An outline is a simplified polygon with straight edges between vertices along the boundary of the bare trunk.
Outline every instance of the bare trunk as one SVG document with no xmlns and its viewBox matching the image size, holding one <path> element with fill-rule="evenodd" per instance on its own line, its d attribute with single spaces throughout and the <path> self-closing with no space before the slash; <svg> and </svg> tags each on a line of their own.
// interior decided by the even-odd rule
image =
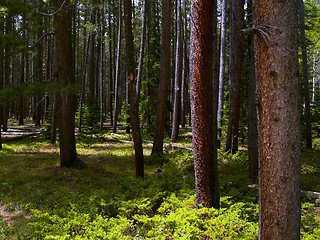
<svg viewBox="0 0 320 240">
<path fill-rule="evenodd" d="M 176 142 L 178 137 L 179 131 L 180 118 L 181 102 L 181 85 L 182 63 L 182 33 L 181 28 L 182 24 L 181 17 L 181 0 L 177 0 L 177 26 L 176 33 L 177 37 L 176 42 L 176 49 L 175 72 L 174 93 L 174 103 L 173 118 L 172 129 L 171 140 L 172 142 Z"/>
<path fill-rule="evenodd" d="M 259 162 L 260 166 L 259 180 L 260 188 L 259 203 L 260 207 L 259 222 L 259 239 L 300 239 L 300 113 L 301 109 L 300 100 L 297 30 L 297 1 L 287 1 L 253 1 L 253 9 L 254 25 L 261 29 L 261 34 L 255 36 L 255 54 L 257 81 L 258 117 L 259 147 Z"/>
<path fill-rule="evenodd" d="M 132 131 L 134 143 L 135 152 L 136 170 L 136 177 L 144 177 L 144 160 L 141 135 L 140 131 L 139 116 L 138 114 L 139 104 L 138 100 L 136 96 L 136 84 L 135 75 L 134 68 L 135 70 L 134 61 L 134 48 L 132 30 L 132 5 L 131 0 L 124 0 L 124 16 L 125 28 L 126 50 L 126 58 L 128 77 L 128 90 L 130 109 L 130 119 L 132 127 Z"/>
<path fill-rule="evenodd" d="M 227 0 L 222 0 L 222 4 L 221 2 L 222 7 L 221 12 L 222 12 L 221 21 L 221 27 L 220 54 L 220 58 L 219 79 L 219 85 L 218 106 L 217 115 L 218 141 L 219 149 L 221 144 L 222 132 L 221 128 L 222 126 L 222 122 L 223 112 L 222 112 L 224 104 L 224 97 L 225 67 L 226 47 L 226 26 L 227 4 Z"/>
<path fill-rule="evenodd" d="M 241 0 L 231 0 L 231 18 L 230 41 L 230 46 L 229 79 L 230 107 L 229 114 L 229 120 L 227 137 L 226 146 L 226 151 L 229 151 L 234 154 L 238 151 L 238 138 L 240 115 L 240 100 L 241 90 L 240 86 L 241 82 L 241 38 L 240 34 L 241 22 L 241 8 L 242 10 Z"/>
<path fill-rule="evenodd" d="M 299 0 L 299 14 L 300 20 L 299 18 L 300 38 L 300 42 L 302 55 L 303 69 L 303 73 L 304 97 L 305 102 L 304 107 L 305 122 L 306 145 L 307 149 L 311 149 L 312 147 L 312 139 L 311 124 L 310 103 L 310 98 L 309 79 L 309 75 L 307 57 L 306 41 L 305 34 L 305 24 L 304 9 L 304 5 L 303 0 Z"/>
<path fill-rule="evenodd" d="M 214 1 L 196 0 L 192 0 L 191 5 L 191 16 L 192 22 L 191 26 L 190 55 L 190 84 L 191 106 L 192 123 L 193 145 L 196 185 L 196 207 L 212 207 L 219 208 L 219 196 L 217 180 L 217 163 L 214 158 L 214 149 L 213 124 L 214 120 L 213 105 L 213 74 L 212 67 L 213 45 Z"/>
<path fill-rule="evenodd" d="M 118 115 L 120 114 L 118 113 L 119 107 L 119 92 L 120 72 L 120 61 L 121 51 L 120 53 L 121 45 L 121 38 L 122 18 L 122 10 L 121 12 L 122 7 L 121 0 L 120 0 L 119 11 L 119 15 L 118 34 L 117 43 L 116 68 L 116 72 L 114 86 L 115 86 L 114 93 L 114 110 L 113 129 L 113 133 L 116 133 L 117 129 Z"/>
<path fill-rule="evenodd" d="M 170 43 L 171 9 L 171 0 L 162 0 L 162 16 L 161 39 L 162 37 L 161 46 L 161 52 L 160 75 L 160 83 L 158 95 L 157 111 L 155 128 L 154 139 L 152 154 L 157 153 L 163 153 L 163 144 L 164 132 L 166 123 L 167 111 L 169 78 L 170 56 Z"/>
<path fill-rule="evenodd" d="M 63 5 L 64 0 L 57 0 L 55 1 L 57 9 L 63 6 L 60 11 L 55 14 L 55 20 L 58 27 L 56 31 L 56 45 L 58 68 L 58 82 L 67 87 L 75 83 L 74 68 L 73 70 L 72 47 L 70 25 L 70 18 L 68 10 L 69 0 Z M 76 150 L 74 130 L 75 111 L 76 105 L 75 98 L 75 94 L 71 92 L 61 93 L 59 97 L 60 114 L 59 115 L 59 130 L 60 152 L 60 166 L 65 167 L 71 167 L 73 166 L 78 167 L 79 163 Z"/>
</svg>

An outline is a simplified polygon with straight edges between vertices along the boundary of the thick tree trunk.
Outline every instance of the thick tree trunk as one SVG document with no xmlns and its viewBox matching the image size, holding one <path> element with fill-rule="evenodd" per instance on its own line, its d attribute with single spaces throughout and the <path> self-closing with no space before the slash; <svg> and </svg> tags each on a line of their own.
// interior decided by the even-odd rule
<svg viewBox="0 0 320 240">
<path fill-rule="evenodd" d="M 226 145 L 226 151 L 229 151 L 234 154 L 238 151 L 238 138 L 240 115 L 240 105 L 241 87 L 240 89 L 241 81 L 241 38 L 240 34 L 241 22 L 241 18 L 242 0 L 231 0 L 231 17 L 230 42 L 229 81 L 230 104 L 228 129 Z"/>
<path fill-rule="evenodd" d="M 260 207 L 259 222 L 259 239 L 300 239 L 300 114 L 301 110 L 299 76 L 297 30 L 297 1 L 264 1 L 253 1 L 254 26 L 260 29 L 260 34 L 255 36 L 255 54 L 257 81 L 257 96 L 259 105 L 258 110 L 259 153 L 260 171 L 259 178 L 260 190 L 259 203 Z"/>
<path fill-rule="evenodd" d="M 0 38 L 0 90 L 2 90 L 4 86 L 4 74 L 3 70 L 4 62 L 4 45 L 3 40 L 4 39 Z M 2 149 L 2 142 L 1 131 L 3 120 L 3 106 L 1 102 L 0 104 L 0 149 Z M 4 32 L 4 19 L 1 15 L 0 17 L 0 34 L 3 34 Z"/>
<path fill-rule="evenodd" d="M 72 57 L 72 48 L 70 22 L 68 7 L 71 0 L 66 0 L 66 2 L 63 6 L 64 0 L 55 0 L 56 9 L 61 7 L 61 10 L 55 14 L 55 20 L 57 24 L 56 35 L 56 45 L 58 68 L 58 82 L 66 87 L 70 86 L 75 83 L 74 69 L 73 68 L 74 65 Z M 74 93 L 70 92 L 65 93 L 61 93 L 59 97 L 60 114 L 59 115 L 59 130 L 60 152 L 60 166 L 67 167 L 78 166 L 79 161 L 77 157 L 75 141 L 74 126 L 76 103 Z"/>
<path fill-rule="evenodd" d="M 136 177 L 144 177 L 144 169 L 143 152 L 141 135 L 140 130 L 139 116 L 138 114 L 139 104 L 138 100 L 136 96 L 136 87 L 134 57 L 134 48 L 132 30 L 132 5 L 131 0 L 124 0 L 124 16 L 125 28 L 126 50 L 126 59 L 128 78 L 128 89 L 130 109 L 130 119 L 132 127 L 132 131 L 134 143 L 135 152 L 136 170 Z"/>
<path fill-rule="evenodd" d="M 214 149 L 213 124 L 214 119 L 213 108 L 213 83 L 212 78 L 213 74 L 212 67 L 213 45 L 214 1 L 196 0 L 192 0 L 191 5 L 191 19 L 190 58 L 190 84 L 191 106 L 192 123 L 193 145 L 196 183 L 196 206 L 211 207 L 219 208 L 219 198 L 217 174 L 217 162 L 214 161 Z"/>
<path fill-rule="evenodd" d="M 24 83 L 25 74 L 24 76 L 25 65 L 25 54 L 22 53 L 21 56 L 20 64 L 19 77 L 19 84 L 21 85 L 25 84 Z M 18 104 L 19 116 L 19 125 L 24 125 L 24 98 L 20 96 Z"/>
<path fill-rule="evenodd" d="M 104 123 L 104 80 L 105 72 L 104 68 L 105 68 L 104 64 L 105 48 L 104 40 L 105 32 L 105 23 L 104 25 L 105 19 L 105 13 L 104 8 L 101 12 L 100 17 L 100 26 L 101 24 L 100 31 L 100 49 L 99 74 L 99 87 L 98 85 L 99 93 L 100 119 L 100 131 L 102 134 Z"/>
<path fill-rule="evenodd" d="M 224 102 L 224 96 L 225 68 L 226 46 L 226 26 L 227 4 L 227 0 L 222 0 L 221 7 L 221 30 L 220 39 L 221 37 L 220 44 L 220 58 L 219 79 L 219 85 L 218 106 L 217 114 L 218 140 L 218 147 L 220 148 L 221 147 L 222 129 L 221 131 L 222 123 L 223 111 L 222 113 Z"/>
<path fill-rule="evenodd" d="M 304 5 L 303 0 L 299 0 L 299 17 L 300 39 L 301 51 L 302 53 L 303 73 L 304 97 L 305 102 L 304 103 L 304 108 L 305 121 L 306 127 L 305 125 L 306 145 L 307 149 L 311 149 L 312 147 L 312 140 L 311 123 L 310 102 L 310 98 L 309 79 L 309 75 L 307 57 L 306 41 L 305 34 L 305 24 L 304 9 Z"/>
<path fill-rule="evenodd" d="M 181 104 L 181 87 L 182 65 L 182 33 L 181 29 L 182 25 L 181 10 L 181 0 L 177 0 L 177 22 L 176 37 L 177 35 L 176 44 L 175 66 L 175 72 L 174 93 L 174 100 L 173 105 L 174 103 L 173 118 L 172 129 L 171 140 L 172 142 L 176 142 L 178 137 L 179 131 L 180 116 Z"/>
<path fill-rule="evenodd" d="M 164 133 L 166 122 L 168 98 L 169 75 L 170 61 L 170 40 L 171 18 L 171 0 L 162 0 L 162 16 L 161 39 L 162 37 L 161 46 L 161 51 L 160 74 L 160 83 L 158 95 L 157 111 L 155 127 L 154 140 L 152 154 L 157 153 L 163 153 L 163 143 Z"/>
</svg>

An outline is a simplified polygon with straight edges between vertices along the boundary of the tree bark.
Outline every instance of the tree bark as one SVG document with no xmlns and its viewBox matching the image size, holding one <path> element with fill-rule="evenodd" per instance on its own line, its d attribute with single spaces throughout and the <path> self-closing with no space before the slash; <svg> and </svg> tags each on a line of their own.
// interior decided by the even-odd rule
<svg viewBox="0 0 320 240">
<path fill-rule="evenodd" d="M 306 145 L 307 149 L 312 149 L 312 140 L 311 123 L 310 102 L 310 98 L 309 79 L 309 75 L 307 57 L 306 41 L 305 34 L 305 24 L 304 9 L 304 5 L 303 0 L 299 0 L 299 19 L 300 37 L 301 53 L 302 51 L 303 75 L 302 73 L 303 78 L 304 94 L 304 101 L 305 99 L 304 106 L 305 124 Z"/>
<path fill-rule="evenodd" d="M 231 0 L 231 15 L 230 40 L 229 75 L 229 87 L 230 101 L 229 120 L 227 137 L 226 144 L 226 151 L 229 151 L 233 154 L 238 151 L 238 136 L 240 116 L 241 78 L 241 38 L 240 34 L 241 22 L 241 18 L 242 0 Z"/>
<path fill-rule="evenodd" d="M 213 154 L 214 148 L 213 125 L 214 118 L 213 107 L 213 74 L 212 67 L 213 45 L 214 1 L 196 0 L 192 0 L 191 5 L 191 29 L 190 48 L 190 86 L 191 106 L 193 145 L 196 183 L 196 207 L 212 207 L 219 208 L 219 198 L 217 174 L 217 162 L 215 162 Z"/>
<path fill-rule="evenodd" d="M 132 30 L 132 5 L 131 0 L 124 0 L 124 16 L 125 28 L 126 50 L 126 58 L 127 70 L 128 90 L 130 109 L 130 119 L 132 127 L 132 131 L 134 143 L 135 152 L 136 170 L 136 177 L 144 177 L 144 160 L 141 135 L 140 130 L 139 116 L 138 114 L 139 104 L 136 93 L 136 86 L 134 57 L 134 48 Z"/>
<path fill-rule="evenodd" d="M 58 68 L 58 82 L 67 88 L 74 84 L 75 84 L 75 79 L 73 66 L 72 49 L 70 22 L 70 15 L 68 7 L 71 0 L 66 0 L 65 5 L 63 0 L 55 0 L 56 8 L 60 8 L 62 9 L 55 14 L 55 20 L 57 24 L 56 35 L 56 45 Z M 60 167 L 68 167 L 77 166 L 79 162 L 77 156 L 74 131 L 75 109 L 76 109 L 75 94 L 69 91 L 66 93 L 60 93 L 60 102 L 59 130 L 60 152 Z"/>
<path fill-rule="evenodd" d="M 162 16 L 161 39 L 162 37 L 161 44 L 161 51 L 160 74 L 160 82 L 158 94 L 157 112 L 154 137 L 154 141 L 152 150 L 152 154 L 159 153 L 163 153 L 163 143 L 164 133 L 166 122 L 168 98 L 169 75 L 170 61 L 170 42 L 171 20 L 171 0 L 162 0 Z"/>
<path fill-rule="evenodd" d="M 177 0 L 177 25 L 176 34 L 177 38 L 176 41 L 175 72 L 174 93 L 174 100 L 173 105 L 174 103 L 173 118 L 172 129 L 171 140 L 172 142 L 176 142 L 178 137 L 179 131 L 180 116 L 181 104 L 181 87 L 182 65 L 182 55 L 183 57 L 182 50 L 182 33 L 181 28 L 182 24 L 181 11 L 181 0 Z"/>
<path fill-rule="evenodd" d="M 254 25 L 261 29 L 260 34 L 255 36 L 255 54 L 257 81 L 258 115 L 259 151 L 260 172 L 259 177 L 260 190 L 259 199 L 259 239 L 300 239 L 300 113 L 301 109 L 300 100 L 297 29 L 297 1 L 264 1 L 253 1 L 253 9 Z"/>
</svg>

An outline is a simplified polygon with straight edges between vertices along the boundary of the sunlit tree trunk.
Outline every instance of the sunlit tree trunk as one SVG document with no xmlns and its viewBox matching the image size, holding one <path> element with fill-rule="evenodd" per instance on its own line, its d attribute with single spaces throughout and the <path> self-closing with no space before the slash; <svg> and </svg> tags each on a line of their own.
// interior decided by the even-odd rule
<svg viewBox="0 0 320 240">
<path fill-rule="evenodd" d="M 213 105 L 213 73 L 212 69 L 213 55 L 213 45 L 214 1 L 198 0 L 192 0 L 191 5 L 191 20 L 190 57 L 190 86 L 191 106 L 192 126 L 193 144 L 194 160 L 196 183 L 196 207 L 212 207 L 219 208 L 219 198 L 217 168 L 217 162 L 214 161 L 214 149 L 213 124 L 214 120 Z"/>
<path fill-rule="evenodd" d="M 270 1 L 264 0 L 262 1 L 253 1 L 253 8 L 254 26 L 260 30 L 255 37 L 255 54 L 257 81 L 259 152 L 260 173 L 259 178 L 260 191 L 259 198 L 259 238 L 276 240 L 291 239 L 300 239 L 300 115 L 301 111 L 298 56 L 297 15 L 297 1 Z"/>
</svg>

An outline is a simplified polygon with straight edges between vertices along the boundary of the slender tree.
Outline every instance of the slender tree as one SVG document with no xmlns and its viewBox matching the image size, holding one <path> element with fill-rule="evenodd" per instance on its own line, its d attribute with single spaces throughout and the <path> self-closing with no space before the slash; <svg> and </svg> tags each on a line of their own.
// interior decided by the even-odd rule
<svg viewBox="0 0 320 240">
<path fill-rule="evenodd" d="M 219 208 L 219 196 L 217 174 L 217 163 L 214 159 L 214 148 L 213 125 L 214 118 L 213 107 L 213 83 L 212 78 L 213 74 L 212 67 L 213 45 L 214 1 L 198 0 L 192 0 L 191 5 L 191 24 L 190 53 L 190 86 L 191 106 L 193 145 L 194 159 L 196 182 L 196 206 L 212 207 Z"/>
<path fill-rule="evenodd" d="M 181 0 L 177 0 L 177 19 L 176 36 L 177 36 L 176 40 L 175 71 L 174 92 L 174 98 L 173 105 L 174 103 L 173 116 L 172 129 L 171 140 L 172 142 L 176 142 L 178 137 L 179 129 L 180 118 L 181 102 L 181 90 L 182 58 L 183 57 L 182 50 L 183 50 L 182 45 L 182 27 L 181 6 Z"/>
<path fill-rule="evenodd" d="M 57 9 L 61 9 L 55 14 L 55 20 L 57 25 L 56 32 L 56 48 L 58 68 L 58 82 L 67 88 L 74 84 L 75 84 L 75 79 L 73 66 L 71 34 L 70 21 L 70 15 L 69 8 L 70 0 L 55 0 L 55 5 Z M 61 93 L 59 97 L 60 99 L 59 133 L 60 155 L 60 165 L 63 167 L 73 167 L 71 166 L 80 167 L 80 162 L 77 156 L 74 131 L 75 125 L 75 111 L 76 105 L 75 98 L 75 94 L 69 90 L 67 93 Z"/>
<path fill-rule="evenodd" d="M 113 132 L 116 133 L 117 129 L 118 115 L 119 105 L 119 90 L 120 74 L 120 70 L 121 44 L 122 16 L 122 1 L 120 0 L 119 3 L 118 30 L 117 47 L 115 73 L 114 92 L 114 111 L 113 128 Z"/>
<path fill-rule="evenodd" d="M 302 57 L 303 80 L 304 90 L 304 108 L 305 122 L 306 147 L 309 149 L 313 148 L 312 147 L 312 140 L 311 123 L 310 102 L 309 76 L 307 57 L 306 39 L 305 34 L 305 24 L 304 9 L 304 5 L 303 0 L 299 0 L 299 21 L 300 37 L 300 41 Z"/>
<path fill-rule="evenodd" d="M 160 75 L 160 83 L 158 95 L 157 111 L 155 128 L 153 148 L 152 149 L 152 154 L 157 153 L 163 153 L 163 143 L 164 133 L 166 122 L 168 99 L 167 101 L 168 95 L 169 78 L 170 56 L 170 42 L 171 20 L 171 0 L 162 0 L 162 12 L 161 39 L 162 37 L 161 44 L 161 52 Z"/>
<path fill-rule="evenodd" d="M 222 123 L 223 111 L 222 113 L 224 102 L 224 90 L 225 68 L 226 46 L 226 27 L 227 4 L 227 0 L 222 0 L 221 3 L 221 24 L 220 31 L 221 29 L 220 38 L 220 57 L 219 78 L 219 88 L 218 103 L 217 118 L 218 136 L 218 140 L 219 148 L 220 148 L 222 133 L 221 126 L 222 128 Z"/>
<path fill-rule="evenodd" d="M 254 25 L 258 33 L 255 37 L 255 54 L 257 82 L 258 115 L 260 172 L 259 177 L 260 188 L 259 203 L 259 239 L 300 239 L 300 111 L 301 113 L 298 57 L 297 14 L 297 1 L 264 1 L 253 1 L 253 9 Z"/>
<path fill-rule="evenodd" d="M 126 51 L 126 57 L 127 73 L 129 102 L 130 106 L 130 118 L 134 143 L 135 152 L 136 170 L 136 177 L 144 177 L 144 161 L 141 135 L 140 131 L 140 127 L 138 111 L 139 107 L 139 101 L 137 97 L 136 88 L 135 70 L 134 57 L 134 48 L 132 30 L 132 4 L 131 0 L 124 0 L 124 15 L 125 29 Z"/>
<path fill-rule="evenodd" d="M 226 144 L 226 150 L 235 153 L 238 149 L 238 136 L 240 116 L 240 95 L 241 73 L 241 38 L 240 34 L 241 22 L 241 18 L 242 0 L 231 0 L 230 38 L 230 45 L 229 68 L 229 87 L 230 101 L 229 120 L 227 137 Z"/>
</svg>

